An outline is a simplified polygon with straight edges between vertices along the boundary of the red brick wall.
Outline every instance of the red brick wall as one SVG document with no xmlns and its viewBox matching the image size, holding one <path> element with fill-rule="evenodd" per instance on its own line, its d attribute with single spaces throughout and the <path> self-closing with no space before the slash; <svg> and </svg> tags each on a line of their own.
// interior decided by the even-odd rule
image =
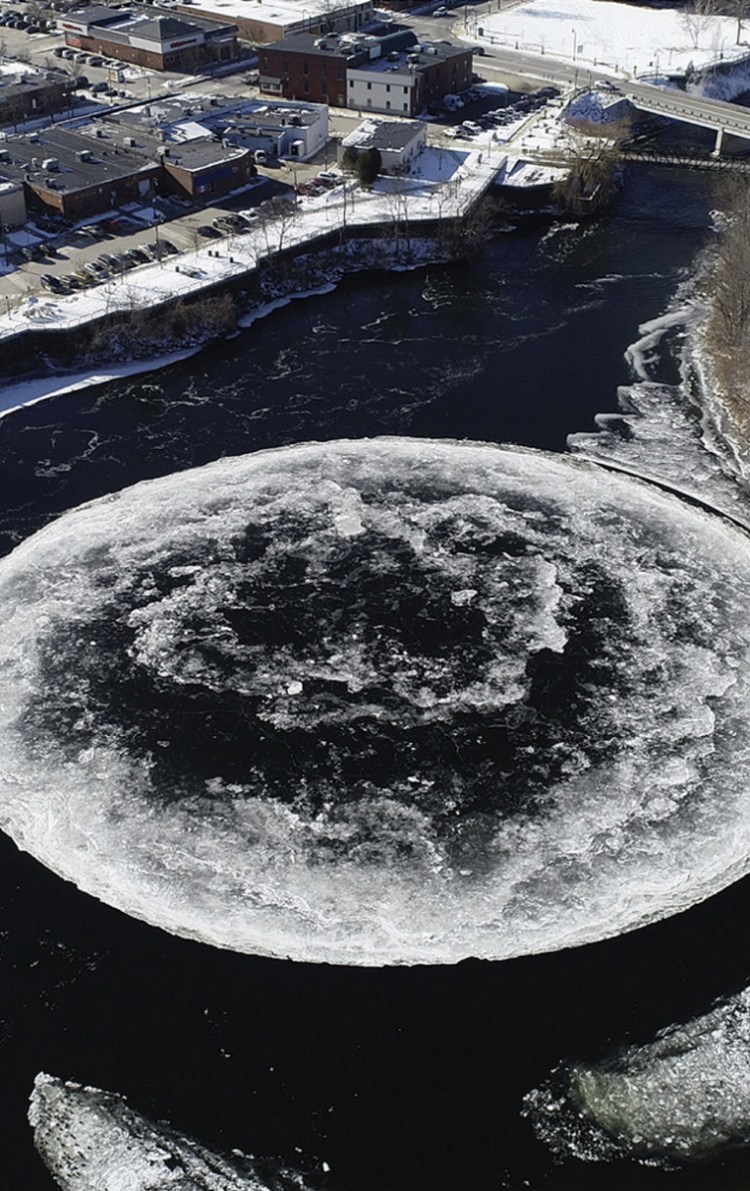
<svg viewBox="0 0 750 1191">
<path fill-rule="evenodd" d="M 267 47 L 260 51 L 261 90 L 264 75 L 281 81 L 281 92 L 268 92 L 289 99 L 303 100 L 334 106 L 346 106 L 346 74 L 347 64 L 353 65 L 365 60 L 366 54 L 347 58 L 335 55 L 306 54 L 302 51 L 292 51 Z"/>
<path fill-rule="evenodd" d="M 463 91 L 470 86 L 472 70 L 472 53 L 469 49 L 465 54 L 457 55 L 448 60 L 439 60 L 419 72 L 416 89 L 416 110 L 418 111 L 429 103 L 447 94 Z"/>
<path fill-rule="evenodd" d="M 161 167 L 155 164 L 150 171 L 144 170 L 135 175 L 107 182 L 71 193 L 48 189 L 31 181 L 24 183 L 27 198 L 32 206 L 52 208 L 60 212 L 66 217 L 76 220 L 103 213 L 118 205 L 128 202 L 142 200 L 139 184 L 145 180 L 151 181 L 157 188 L 162 175 Z"/>
</svg>

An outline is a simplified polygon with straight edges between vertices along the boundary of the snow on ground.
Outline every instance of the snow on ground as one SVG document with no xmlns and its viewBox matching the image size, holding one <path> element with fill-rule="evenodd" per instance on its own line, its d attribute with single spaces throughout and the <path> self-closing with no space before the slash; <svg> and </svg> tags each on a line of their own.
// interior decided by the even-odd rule
<svg viewBox="0 0 750 1191">
<path fill-rule="evenodd" d="M 50 397 L 59 396 L 95 385 L 165 367 L 182 360 L 199 351 L 201 347 L 195 347 L 149 359 L 111 365 L 97 371 L 86 371 L 72 374 L 41 377 L 4 386 L 0 394 L 0 419 L 10 414 Z"/>
<path fill-rule="evenodd" d="M 415 177 L 379 178 L 370 194 L 350 182 L 313 198 L 302 198 L 295 207 L 284 202 L 281 216 L 273 221 L 260 221 L 253 233 L 234 236 L 130 271 L 84 291 L 64 297 L 33 294 L 0 318 L 0 340 L 30 329 L 70 329 L 107 314 L 157 305 L 183 295 L 196 294 L 248 271 L 281 248 L 310 243 L 344 226 L 349 230 L 379 222 L 403 222 L 406 212 L 411 224 L 461 215 L 491 183 L 503 157 L 488 139 L 475 150 L 426 148 L 415 162 Z"/>
<path fill-rule="evenodd" d="M 748 44 L 736 45 L 737 22 L 735 18 L 641 7 L 602 0 L 531 0 L 514 8 L 477 18 L 470 37 L 496 46 L 546 54 L 564 61 L 580 63 L 582 68 L 594 67 L 631 77 L 651 76 L 654 72 L 683 73 L 691 67 L 698 68 L 720 60 L 740 59 L 748 55 Z M 478 38 L 477 23 L 484 31 Z"/>
</svg>

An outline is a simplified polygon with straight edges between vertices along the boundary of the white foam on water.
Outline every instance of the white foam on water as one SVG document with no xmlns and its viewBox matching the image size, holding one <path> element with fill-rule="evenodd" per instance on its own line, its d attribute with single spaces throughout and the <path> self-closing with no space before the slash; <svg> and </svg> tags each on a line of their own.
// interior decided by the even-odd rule
<svg viewBox="0 0 750 1191">
<path fill-rule="evenodd" d="M 225 1158 L 165 1124 L 155 1124 L 128 1106 L 119 1095 L 41 1074 L 36 1077 L 28 1114 L 37 1150 L 62 1191 L 172 1191 L 269 1191 L 269 1184 L 253 1172 L 250 1161 L 240 1156 L 240 1161 Z M 283 1185 L 304 1190 L 302 1179 L 292 1178 Z"/>
<path fill-rule="evenodd" d="M 362 964 L 455 962 L 469 955 L 498 959 L 592 942 L 672 914 L 726 886 L 750 868 L 749 538 L 729 523 L 644 484 L 575 459 L 483 444 L 381 439 L 304 445 L 237 458 L 137 486 L 67 513 L 0 562 L 0 824 L 18 845 L 87 892 L 165 930 L 236 950 L 311 961 Z M 237 732 L 252 731 L 272 761 L 248 759 L 245 772 L 211 769 L 201 776 L 183 772 L 171 791 L 160 786 L 161 759 L 173 748 L 167 707 L 185 698 L 197 734 L 219 705 L 238 706 Z M 153 731 L 149 751 L 133 746 L 138 727 L 103 714 L 97 683 L 113 657 L 99 647 L 109 633 L 123 638 L 127 682 L 155 696 L 138 714 Z M 372 759 L 374 737 L 396 757 L 381 773 Z M 579 667 L 580 688 L 555 692 L 555 674 L 570 675 Z M 426 611 L 447 635 L 419 636 Z M 281 787 L 273 769 L 281 755 L 285 769 Z M 539 671 L 554 676 L 540 695 Z M 315 749 L 323 768 L 305 763 Z"/>
<path fill-rule="evenodd" d="M 539 1136 L 555 1151 L 593 1162 L 626 1156 L 647 1164 L 673 1165 L 703 1158 L 726 1146 L 750 1142 L 750 990 L 746 989 L 702 1016 L 664 1030 L 650 1044 L 634 1046 L 597 1064 L 568 1064 L 557 1069 L 548 1083 L 526 1096 L 526 1109 Z"/>
</svg>

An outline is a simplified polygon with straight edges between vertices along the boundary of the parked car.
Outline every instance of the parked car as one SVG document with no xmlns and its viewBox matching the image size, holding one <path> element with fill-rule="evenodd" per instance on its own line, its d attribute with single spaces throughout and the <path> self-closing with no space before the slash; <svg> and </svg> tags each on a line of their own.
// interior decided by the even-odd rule
<svg viewBox="0 0 750 1191">
<path fill-rule="evenodd" d="M 40 278 L 40 282 L 43 287 L 51 292 L 57 293 L 61 293 L 65 292 L 66 288 L 64 284 L 57 276 L 49 274 L 43 274 Z"/>
<path fill-rule="evenodd" d="M 196 229 L 197 233 L 202 237 L 215 239 L 221 237 L 221 232 L 209 225 L 200 225 Z"/>
<path fill-rule="evenodd" d="M 141 248 L 136 246 L 126 250 L 123 255 L 128 259 L 132 261 L 136 264 L 148 263 L 149 258 L 148 254 Z"/>
<path fill-rule="evenodd" d="M 98 81 L 92 85 L 90 89 L 92 94 L 99 94 L 110 91 L 108 85 L 105 81 Z"/>
</svg>

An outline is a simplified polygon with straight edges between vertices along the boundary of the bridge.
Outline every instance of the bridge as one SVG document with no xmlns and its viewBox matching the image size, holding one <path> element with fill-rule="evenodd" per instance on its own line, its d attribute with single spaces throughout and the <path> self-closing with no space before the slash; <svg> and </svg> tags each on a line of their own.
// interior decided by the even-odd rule
<svg viewBox="0 0 750 1191">
<path fill-rule="evenodd" d="M 486 47 L 481 63 L 482 73 L 502 76 L 515 74 L 554 84 L 562 88 L 578 88 L 583 77 L 587 75 L 589 86 L 605 81 L 611 83 L 641 111 L 713 130 L 716 134 L 714 154 L 720 156 L 725 133 L 750 141 L 750 110 L 725 101 L 688 95 L 675 89 L 667 89 L 635 80 L 629 81 L 594 67 L 586 68 L 582 63 L 566 62 L 545 55 L 513 50 L 491 44 Z"/>
<path fill-rule="evenodd" d="M 689 95 L 672 89 L 666 89 L 640 82 L 622 82 L 618 80 L 618 88 L 639 110 L 716 131 L 716 138 L 713 152 L 717 157 L 721 152 L 724 134 L 729 134 L 750 141 L 750 110 L 725 101 Z"/>
</svg>

